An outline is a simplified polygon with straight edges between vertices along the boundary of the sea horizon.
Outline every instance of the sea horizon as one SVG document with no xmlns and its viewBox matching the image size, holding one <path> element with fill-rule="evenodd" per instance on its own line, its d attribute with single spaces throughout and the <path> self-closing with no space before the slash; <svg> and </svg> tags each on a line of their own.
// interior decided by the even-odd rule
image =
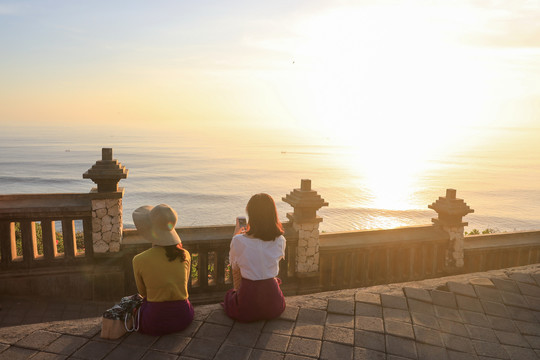
<svg viewBox="0 0 540 360">
<path fill-rule="evenodd" d="M 457 195 L 476 211 L 463 219 L 470 224 L 465 231 L 491 229 L 498 232 L 540 229 L 540 190 L 535 186 L 540 178 L 540 162 L 528 148 L 534 146 L 534 139 L 540 129 L 491 128 L 491 140 L 486 137 L 486 130 L 482 129 L 483 136 L 478 138 L 480 144 L 461 151 L 422 157 L 422 163 L 399 158 L 401 154 L 383 156 L 390 166 L 371 168 L 370 158 L 381 160 L 375 152 L 364 156 L 354 145 L 337 143 L 331 138 L 320 136 L 294 136 L 290 133 L 270 139 L 259 139 L 260 131 L 235 139 L 202 137 L 201 133 L 180 132 L 165 134 L 138 130 L 99 136 L 99 132 L 80 131 L 67 136 L 65 131 L 43 130 L 48 136 L 35 136 L 15 127 L 0 137 L 0 186 L 2 194 L 29 193 L 88 192 L 95 184 L 81 176 L 101 157 L 101 147 L 113 147 L 113 157 L 129 169 L 128 178 L 120 181 L 119 186 L 125 188 L 123 221 L 126 228 L 133 228 L 131 213 L 138 206 L 168 203 L 179 213 L 178 227 L 232 224 L 236 216 L 244 215 L 245 205 L 253 193 L 266 192 L 274 197 L 281 221 L 286 221 L 286 213 L 293 209 L 280 199 L 299 185 L 302 178 L 311 179 L 313 188 L 330 204 L 319 211 L 322 232 L 380 229 L 429 224 L 436 213 L 427 206 L 444 195 L 447 188 L 456 188 Z M 406 162 L 407 171 L 399 162 Z"/>
</svg>

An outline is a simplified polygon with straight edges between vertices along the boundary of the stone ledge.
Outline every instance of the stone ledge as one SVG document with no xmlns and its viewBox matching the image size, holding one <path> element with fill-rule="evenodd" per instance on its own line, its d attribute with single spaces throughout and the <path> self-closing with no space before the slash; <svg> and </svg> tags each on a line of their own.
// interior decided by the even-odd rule
<svg viewBox="0 0 540 360">
<path fill-rule="evenodd" d="M 187 329 L 177 334 L 155 337 L 138 334 L 129 334 L 117 340 L 104 340 L 99 337 L 100 321 L 99 313 L 111 305 L 83 302 L 67 303 L 44 299 L 16 299 L 0 296 L 0 301 L 4 307 L 0 314 L 0 358 L 27 357 L 43 351 L 62 359 L 67 356 L 89 358 L 111 356 L 130 356 L 147 359 L 157 357 L 170 359 L 193 357 L 213 359 L 244 358 L 263 356 L 291 359 L 303 357 L 344 358 L 368 356 L 372 358 L 455 358 L 459 353 L 461 358 L 476 358 L 478 354 L 500 358 L 534 358 L 540 354 L 540 319 L 525 314 L 540 310 L 536 288 L 540 288 L 540 264 L 527 266 L 411 282 L 326 292 L 301 296 L 285 297 L 292 312 L 279 319 L 246 324 L 236 322 L 226 317 L 219 304 L 195 306 L 195 320 Z M 417 305 L 434 306 L 409 296 L 428 300 L 422 295 L 437 293 L 437 297 L 462 297 L 472 301 L 479 299 L 454 293 L 448 283 L 469 284 L 479 278 L 490 279 L 496 287 L 487 289 L 517 295 L 523 291 L 531 294 L 523 304 L 531 308 L 512 308 L 507 318 L 472 311 L 456 309 L 435 304 L 436 311 L 431 315 L 421 312 Z M 351 304 L 360 313 L 355 316 L 331 313 L 335 311 L 349 313 Z M 405 309 L 393 309 L 396 304 Z M 523 284 L 534 287 L 519 288 Z M 510 307 L 504 304 L 502 295 L 500 305 Z"/>
<path fill-rule="evenodd" d="M 117 191 L 109 192 L 99 192 L 98 193 L 97 188 L 92 188 L 89 194 L 91 200 L 112 199 L 122 199 L 125 192 L 125 190 L 123 187 L 119 187 Z"/>
</svg>

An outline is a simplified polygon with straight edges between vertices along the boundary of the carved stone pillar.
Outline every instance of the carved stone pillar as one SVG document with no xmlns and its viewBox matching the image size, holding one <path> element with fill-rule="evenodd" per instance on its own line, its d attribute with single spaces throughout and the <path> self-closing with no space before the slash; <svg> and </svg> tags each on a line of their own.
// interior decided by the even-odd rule
<svg viewBox="0 0 540 360">
<path fill-rule="evenodd" d="M 293 228 L 297 231 L 299 236 L 295 262 L 295 266 L 297 275 L 316 275 L 319 271 L 319 224 L 323 219 L 316 215 L 316 211 L 323 206 L 328 206 L 328 203 L 323 200 L 317 192 L 311 189 L 311 180 L 307 179 L 301 179 L 301 189 L 295 189 L 281 200 L 291 205 L 294 209 L 294 213 L 288 213 L 287 216 L 293 223 Z"/>
<path fill-rule="evenodd" d="M 456 198 L 456 189 L 446 189 L 446 197 L 439 197 L 439 199 L 428 207 L 436 211 L 439 217 L 431 219 L 435 226 L 438 226 L 449 235 L 449 244 L 446 256 L 446 266 L 449 268 L 462 268 L 464 265 L 464 227 L 469 223 L 461 221 L 464 215 L 475 212 L 463 200 Z"/>
<path fill-rule="evenodd" d="M 92 233 L 94 253 L 119 252 L 123 228 L 123 215 L 122 200 L 124 192 L 124 188 L 118 188 L 118 184 L 121 178 L 126 178 L 128 174 L 128 170 L 117 161 L 112 159 L 112 148 L 102 148 L 102 160 L 98 160 L 94 166 L 83 174 L 83 178 L 89 178 L 97 184 L 97 188 L 91 189 L 92 199 Z"/>
</svg>

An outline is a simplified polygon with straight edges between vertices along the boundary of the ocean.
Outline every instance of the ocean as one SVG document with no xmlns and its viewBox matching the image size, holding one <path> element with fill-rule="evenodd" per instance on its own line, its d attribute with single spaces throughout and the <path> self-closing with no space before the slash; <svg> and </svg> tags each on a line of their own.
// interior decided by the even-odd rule
<svg viewBox="0 0 540 360">
<path fill-rule="evenodd" d="M 276 132 L 234 134 L 211 136 L 203 132 L 163 131 L 148 132 L 140 130 L 110 134 L 73 129 L 69 134 L 64 130 L 45 128 L 41 129 L 7 129 L 0 134 L 0 194 L 36 193 L 87 192 L 96 185 L 81 175 L 101 158 L 101 147 L 113 147 L 113 156 L 129 170 L 128 178 L 119 183 L 125 190 L 124 205 L 124 227 L 133 228 L 131 212 L 139 206 L 166 203 L 175 208 L 179 216 L 178 226 L 232 224 L 236 216 L 243 215 L 246 204 L 252 194 L 265 191 L 275 199 L 281 220 L 293 209 L 281 199 L 300 184 L 301 179 L 311 179 L 313 187 L 330 205 L 318 211 L 323 220 L 321 230 L 325 232 L 391 228 L 403 226 L 429 224 L 436 213 L 427 207 L 450 188 L 457 188 L 457 194 L 475 211 L 464 218 L 469 224 L 465 231 L 491 229 L 499 232 L 540 229 L 540 160 L 537 142 L 540 137 L 540 129 L 482 129 L 478 134 L 490 133 L 477 142 L 468 137 L 468 146 L 456 146 L 443 154 L 424 149 L 421 158 L 411 157 L 398 149 L 385 150 L 384 156 L 377 155 L 381 150 L 342 144 L 322 136 L 299 136 L 292 133 L 280 135 Z"/>
</svg>

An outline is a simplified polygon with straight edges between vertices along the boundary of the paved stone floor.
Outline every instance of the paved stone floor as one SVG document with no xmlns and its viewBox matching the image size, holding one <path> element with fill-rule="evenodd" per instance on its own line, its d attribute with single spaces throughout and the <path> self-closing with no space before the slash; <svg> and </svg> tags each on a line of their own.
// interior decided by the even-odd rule
<svg viewBox="0 0 540 360">
<path fill-rule="evenodd" d="M 318 358 L 325 359 L 433 359 L 437 360 L 472 359 L 540 359 L 540 264 L 522 267 L 413 282 L 321 293 L 301 296 L 287 297 L 287 311 L 278 319 L 247 324 L 234 322 L 227 317 L 219 305 L 196 306 L 196 318 L 190 327 L 183 332 L 159 337 L 131 333 L 114 342 L 100 339 L 100 314 L 113 304 L 34 300 L 23 298 L 0 297 L 0 359 L 108 359 L 178 360 L 183 359 L 278 359 L 296 360 Z"/>
</svg>

